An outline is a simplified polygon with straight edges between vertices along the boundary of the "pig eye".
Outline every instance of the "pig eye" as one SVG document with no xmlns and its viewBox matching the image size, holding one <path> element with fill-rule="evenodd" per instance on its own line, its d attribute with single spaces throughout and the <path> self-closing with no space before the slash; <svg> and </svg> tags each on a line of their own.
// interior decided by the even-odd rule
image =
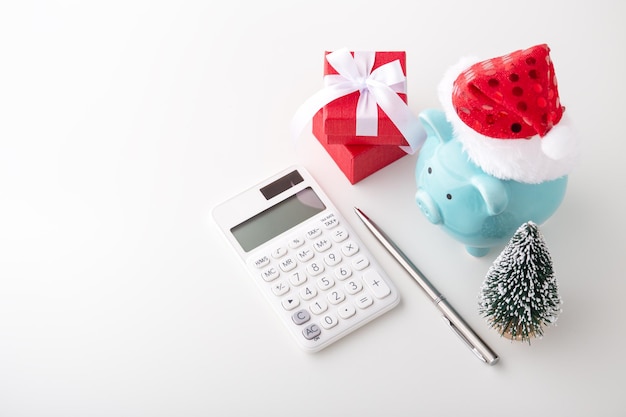
<svg viewBox="0 0 626 417">
<path fill-rule="evenodd" d="M 447 199 L 450 200 L 452 199 L 452 195 L 448 193 L 446 196 Z"/>
<path fill-rule="evenodd" d="M 428 174 L 432 174 L 432 168 L 430 167 L 429 166 L 427 170 Z"/>
</svg>

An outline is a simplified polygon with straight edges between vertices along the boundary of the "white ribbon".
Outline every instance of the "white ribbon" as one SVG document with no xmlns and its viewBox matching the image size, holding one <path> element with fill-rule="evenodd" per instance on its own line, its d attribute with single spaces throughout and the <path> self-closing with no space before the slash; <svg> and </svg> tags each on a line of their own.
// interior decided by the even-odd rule
<svg viewBox="0 0 626 417">
<path fill-rule="evenodd" d="M 378 132 L 378 106 L 384 111 L 407 141 L 408 146 L 400 146 L 404 151 L 411 154 L 420 148 L 426 137 L 426 133 L 418 119 L 410 110 L 404 101 L 396 93 L 406 93 L 406 78 L 402 71 L 399 59 L 385 64 L 372 71 L 376 52 L 355 52 L 354 56 L 345 48 L 325 55 L 328 62 L 338 73 L 324 76 L 325 87 L 312 96 L 299 107 L 294 116 L 291 125 L 291 132 L 294 139 L 298 137 L 306 125 L 321 108 L 336 99 L 352 93 L 356 91 L 360 92 L 356 112 L 356 136 L 376 136 Z"/>
</svg>

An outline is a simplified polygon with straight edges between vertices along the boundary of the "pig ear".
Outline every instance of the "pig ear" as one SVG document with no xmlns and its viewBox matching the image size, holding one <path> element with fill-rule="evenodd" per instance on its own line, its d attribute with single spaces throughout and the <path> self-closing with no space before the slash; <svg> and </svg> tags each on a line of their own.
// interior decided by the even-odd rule
<svg viewBox="0 0 626 417">
<path fill-rule="evenodd" d="M 428 137 L 435 136 L 442 142 L 448 142 L 452 137 L 452 126 L 447 120 L 443 111 L 435 109 L 427 109 L 419 113 L 418 117 L 427 132 Z"/>
<path fill-rule="evenodd" d="M 502 181 L 494 177 L 485 174 L 472 177 L 471 181 L 472 185 L 476 187 L 486 204 L 487 210 L 490 215 L 496 215 L 502 213 L 507 207 L 509 200 L 507 190 Z"/>
</svg>

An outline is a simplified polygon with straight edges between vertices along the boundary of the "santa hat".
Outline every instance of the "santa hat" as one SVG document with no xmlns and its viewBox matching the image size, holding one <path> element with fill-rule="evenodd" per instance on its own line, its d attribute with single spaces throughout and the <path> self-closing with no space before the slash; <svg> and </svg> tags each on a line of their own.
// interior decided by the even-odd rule
<svg viewBox="0 0 626 417">
<path fill-rule="evenodd" d="M 502 179 L 530 183 L 538 183 L 558 178 L 568 174 L 575 164 L 579 151 L 576 136 L 559 98 L 557 81 L 547 45 L 543 44 L 484 61 L 471 58 L 464 59 L 446 73 L 439 87 L 439 95 L 447 117 L 469 157 L 488 174 Z"/>
</svg>

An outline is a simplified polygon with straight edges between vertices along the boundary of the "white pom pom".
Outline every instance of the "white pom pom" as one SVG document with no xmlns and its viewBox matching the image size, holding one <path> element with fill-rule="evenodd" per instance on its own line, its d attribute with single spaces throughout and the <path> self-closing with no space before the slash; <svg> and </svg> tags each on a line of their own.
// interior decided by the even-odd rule
<svg viewBox="0 0 626 417">
<path fill-rule="evenodd" d="M 541 139 L 541 147 L 544 154 L 548 157 L 554 160 L 576 159 L 579 152 L 579 147 L 576 133 L 569 118 L 564 114 L 560 122 L 551 129 L 546 136 Z"/>
</svg>

